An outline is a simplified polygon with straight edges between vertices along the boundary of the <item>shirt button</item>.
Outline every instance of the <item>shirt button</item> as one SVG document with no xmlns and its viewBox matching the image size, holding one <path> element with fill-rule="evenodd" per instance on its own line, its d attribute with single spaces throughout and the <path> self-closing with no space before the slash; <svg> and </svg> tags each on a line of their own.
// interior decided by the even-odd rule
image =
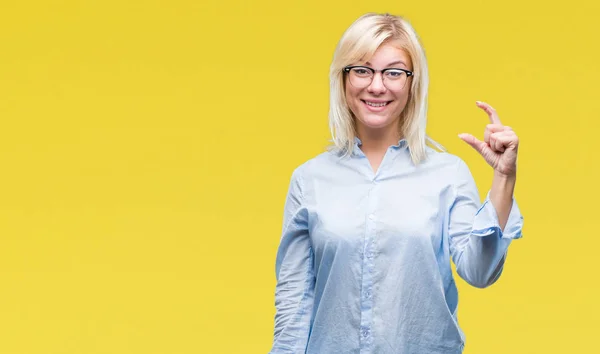
<svg viewBox="0 0 600 354">
<path fill-rule="evenodd" d="M 366 298 L 369 299 L 371 298 L 371 291 L 367 291 L 366 294 Z"/>
<path fill-rule="evenodd" d="M 369 331 L 368 329 L 364 329 L 362 332 L 363 337 L 368 337 L 369 335 Z"/>
</svg>

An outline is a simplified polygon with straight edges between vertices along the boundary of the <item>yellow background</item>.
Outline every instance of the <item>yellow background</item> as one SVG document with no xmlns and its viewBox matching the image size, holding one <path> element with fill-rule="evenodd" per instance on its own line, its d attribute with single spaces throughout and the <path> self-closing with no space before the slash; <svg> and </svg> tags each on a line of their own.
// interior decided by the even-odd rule
<svg viewBox="0 0 600 354">
<path fill-rule="evenodd" d="M 328 68 L 337 40 L 351 22 L 366 11 L 387 12 L 407 16 L 420 34 L 428 56 L 431 76 L 429 134 L 469 163 L 483 197 L 493 176 L 483 160 L 456 136 L 463 131 L 481 136 L 488 117 L 474 105 L 475 100 L 485 100 L 497 109 L 504 123 L 512 126 L 521 138 L 517 198 L 525 218 L 524 238 L 512 244 L 502 279 L 487 290 L 474 289 L 459 279 L 459 321 L 467 336 L 465 354 L 522 353 L 597 353 L 600 310 L 598 209 L 598 92 L 600 76 L 597 34 L 598 2 L 578 0 L 552 5 L 544 1 L 379 1 L 375 2 L 309 1 L 29 1 L 1 1 L 0 10 L 0 354 L 159 353 L 265 353 L 270 349 L 274 316 L 275 254 L 280 236 L 283 204 L 292 169 L 322 151 L 328 140 Z"/>
</svg>

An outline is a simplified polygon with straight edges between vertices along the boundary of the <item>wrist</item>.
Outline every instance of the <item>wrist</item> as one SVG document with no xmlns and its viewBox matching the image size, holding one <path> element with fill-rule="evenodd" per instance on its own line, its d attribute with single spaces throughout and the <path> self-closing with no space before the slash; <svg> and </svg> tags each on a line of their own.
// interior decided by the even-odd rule
<svg viewBox="0 0 600 354">
<path fill-rule="evenodd" d="M 500 181 L 509 182 L 513 182 L 513 184 L 516 180 L 516 172 L 508 174 L 503 173 L 499 172 L 496 170 L 494 170 L 494 179 L 498 179 Z"/>
<path fill-rule="evenodd" d="M 516 174 L 506 174 L 495 171 L 494 176 L 492 183 L 491 193 L 491 197 L 496 198 L 501 198 L 503 199 L 508 198 L 512 198 L 514 192 L 516 181 Z"/>
</svg>

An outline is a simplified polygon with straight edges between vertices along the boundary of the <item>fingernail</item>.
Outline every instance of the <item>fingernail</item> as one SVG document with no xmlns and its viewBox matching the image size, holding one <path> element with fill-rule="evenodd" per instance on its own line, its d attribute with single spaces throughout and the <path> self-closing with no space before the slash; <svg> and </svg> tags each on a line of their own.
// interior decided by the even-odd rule
<svg viewBox="0 0 600 354">
<path fill-rule="evenodd" d="M 480 104 L 483 102 L 479 101 L 476 101 L 476 104 Z"/>
</svg>

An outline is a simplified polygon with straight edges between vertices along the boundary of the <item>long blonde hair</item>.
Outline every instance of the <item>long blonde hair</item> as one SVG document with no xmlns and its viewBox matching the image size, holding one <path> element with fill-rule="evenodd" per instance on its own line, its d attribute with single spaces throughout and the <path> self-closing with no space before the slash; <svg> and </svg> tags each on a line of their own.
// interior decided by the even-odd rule
<svg viewBox="0 0 600 354">
<path fill-rule="evenodd" d="M 418 164 L 427 158 L 426 147 L 427 141 L 439 150 L 444 150 L 442 146 L 426 135 L 428 80 L 428 70 L 425 54 L 416 33 L 411 25 L 402 17 L 386 14 L 367 13 L 356 20 L 343 34 L 336 48 L 330 68 L 330 99 L 329 122 L 334 145 L 332 149 L 340 151 L 346 155 L 352 154 L 356 132 L 356 128 L 353 115 L 347 104 L 345 96 L 345 85 L 343 68 L 356 62 L 371 57 L 382 44 L 391 41 L 398 41 L 411 58 L 414 76 L 411 82 L 409 98 L 400 118 L 400 135 L 406 139 L 413 163 Z"/>
</svg>

